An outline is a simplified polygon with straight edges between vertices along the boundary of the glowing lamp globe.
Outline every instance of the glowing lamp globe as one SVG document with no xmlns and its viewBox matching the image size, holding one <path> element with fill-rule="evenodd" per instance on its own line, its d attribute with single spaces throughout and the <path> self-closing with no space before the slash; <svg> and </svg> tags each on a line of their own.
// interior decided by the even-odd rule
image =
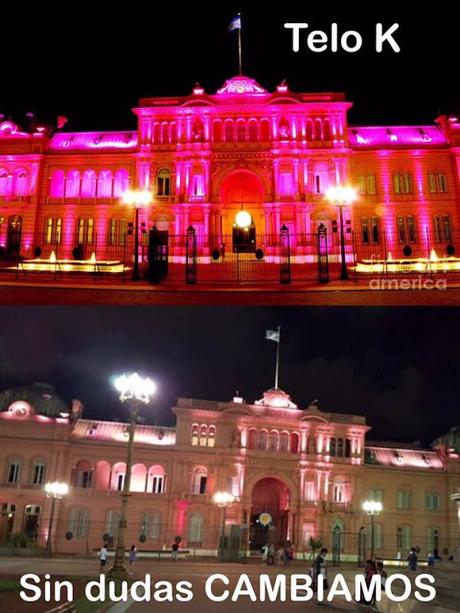
<svg viewBox="0 0 460 613">
<path fill-rule="evenodd" d="M 339 205 L 349 205 L 357 200 L 357 192 L 353 187 L 337 185 L 339 186 L 332 186 L 327 190 L 326 195 L 327 199 L 332 203 Z"/>
<path fill-rule="evenodd" d="M 57 498 L 61 498 L 69 493 L 69 487 L 67 483 L 61 482 L 49 482 L 45 484 L 45 492 L 48 497 Z"/>
<path fill-rule="evenodd" d="M 251 215 L 246 211 L 243 210 L 238 212 L 235 218 L 235 222 L 238 227 L 242 229 L 248 228 L 251 225 L 252 221 Z"/>
<path fill-rule="evenodd" d="M 120 401 L 123 402 L 132 399 L 137 400 L 146 404 L 150 403 L 150 396 L 154 394 L 156 390 L 156 385 L 150 378 L 141 378 L 136 372 L 128 376 L 124 374 L 119 377 L 115 380 L 115 387 L 120 393 Z"/>
<path fill-rule="evenodd" d="M 122 197 L 122 202 L 129 206 L 133 206 L 137 207 L 146 206 L 150 203 L 152 199 L 152 195 L 150 191 L 146 190 L 127 190 Z"/>
<path fill-rule="evenodd" d="M 233 495 L 231 493 L 223 491 L 219 491 L 214 494 L 213 499 L 214 503 L 218 506 L 226 506 L 233 503 L 235 499 Z"/>
<path fill-rule="evenodd" d="M 383 509 L 382 503 L 379 501 L 368 500 L 363 503 L 363 509 L 366 513 L 371 514 L 378 514 L 382 512 L 382 507 Z"/>
</svg>

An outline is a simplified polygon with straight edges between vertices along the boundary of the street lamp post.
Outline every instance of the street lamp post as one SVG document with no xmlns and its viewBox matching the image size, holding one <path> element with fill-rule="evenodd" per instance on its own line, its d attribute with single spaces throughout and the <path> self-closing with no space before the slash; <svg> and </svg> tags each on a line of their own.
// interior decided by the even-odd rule
<svg viewBox="0 0 460 613">
<path fill-rule="evenodd" d="M 213 501 L 218 507 L 222 508 L 222 523 L 219 552 L 220 550 L 220 559 L 223 561 L 225 533 L 226 515 L 226 509 L 234 502 L 235 498 L 231 493 L 224 491 L 217 491 L 213 497 Z"/>
<path fill-rule="evenodd" d="M 381 501 L 367 500 L 363 503 L 363 510 L 370 516 L 371 520 L 371 558 L 374 558 L 375 542 L 374 534 L 375 522 L 375 516 L 381 514 L 383 507 Z"/>
<path fill-rule="evenodd" d="M 143 379 L 135 373 L 128 376 L 124 375 L 117 378 L 115 382 L 115 387 L 120 393 L 119 399 L 122 403 L 126 402 L 129 408 L 129 418 L 128 441 L 126 464 L 126 470 L 121 497 L 121 511 L 114 563 L 109 573 L 113 577 L 127 577 L 127 572 L 125 565 L 125 536 L 127 525 L 127 513 L 129 498 L 134 440 L 136 425 L 139 420 L 140 408 L 142 404 L 148 404 L 150 401 L 150 396 L 155 392 L 156 388 L 154 382 L 147 378 Z"/>
<path fill-rule="evenodd" d="M 345 281 L 349 279 L 346 261 L 344 224 L 343 215 L 343 207 L 351 205 L 357 198 L 356 190 L 354 188 L 345 186 L 335 186 L 328 189 L 326 196 L 330 203 L 338 206 L 340 219 L 340 233 L 341 255 L 341 270 L 340 279 Z"/>
<path fill-rule="evenodd" d="M 135 210 L 134 235 L 134 257 L 132 279 L 136 281 L 140 279 L 139 268 L 139 210 L 141 206 L 146 206 L 151 202 L 152 198 L 151 192 L 147 190 L 128 190 L 123 194 L 122 199 L 123 203 L 130 206 L 134 206 Z"/>
<path fill-rule="evenodd" d="M 68 484 L 56 481 L 57 482 L 49 482 L 45 484 L 45 492 L 47 497 L 51 499 L 51 507 L 49 519 L 47 539 L 46 540 L 45 552 L 47 557 L 52 557 L 52 533 L 55 511 L 56 500 L 57 500 L 68 494 L 69 490 Z"/>
</svg>

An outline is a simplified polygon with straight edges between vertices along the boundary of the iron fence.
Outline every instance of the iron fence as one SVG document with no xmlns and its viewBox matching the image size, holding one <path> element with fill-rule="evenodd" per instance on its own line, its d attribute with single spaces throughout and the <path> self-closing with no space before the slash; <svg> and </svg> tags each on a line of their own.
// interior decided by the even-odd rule
<svg viewBox="0 0 460 613">
<path fill-rule="evenodd" d="M 339 279 L 341 272 L 341 255 L 340 233 L 336 231 L 329 232 L 322 225 L 316 233 L 292 233 L 284 225 L 278 235 L 254 234 L 245 241 L 234 234 L 216 237 L 208 236 L 190 227 L 186 234 L 175 235 L 157 231 L 143 232 L 139 244 L 138 258 L 142 275 L 153 282 L 173 281 L 181 283 L 280 284 L 328 283 Z M 22 233 L 18 249 L 11 251 L 5 246 L 0 246 L 0 270 L 4 273 L 13 273 L 19 279 L 35 273 L 54 279 L 66 275 L 84 274 L 96 280 L 108 276 L 123 281 L 131 276 L 134 258 L 134 238 L 133 233 L 111 238 L 95 235 L 81 243 L 64 236 L 38 236 Z M 457 257 L 460 233 L 453 230 L 445 237 L 430 240 L 429 235 L 414 238 L 412 243 L 383 231 L 375 237 L 346 229 L 344 249 L 349 281 L 370 281 L 374 279 L 423 278 L 441 278 L 456 279 L 460 270 L 460 257 Z"/>
</svg>

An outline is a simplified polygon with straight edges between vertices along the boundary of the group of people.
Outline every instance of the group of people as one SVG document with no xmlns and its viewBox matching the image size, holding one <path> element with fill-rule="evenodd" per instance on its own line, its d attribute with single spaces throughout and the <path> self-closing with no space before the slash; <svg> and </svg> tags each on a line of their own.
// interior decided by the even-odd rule
<svg viewBox="0 0 460 613">
<path fill-rule="evenodd" d="M 105 573 L 108 560 L 108 553 L 107 544 L 104 542 L 99 552 L 100 570 L 101 573 Z M 129 551 L 129 566 L 131 569 L 137 557 L 137 547 L 133 544 Z M 173 561 L 177 561 L 179 554 L 179 544 L 176 542 L 174 542 L 171 547 L 171 557 Z"/>
<path fill-rule="evenodd" d="M 280 543 L 276 553 L 274 546 L 268 543 L 264 544 L 261 549 L 262 557 L 262 563 L 264 564 L 271 565 L 275 563 L 279 566 L 288 566 L 291 560 L 293 560 L 295 556 L 295 551 L 294 547 L 290 541 L 286 541 L 286 543 Z"/>
</svg>

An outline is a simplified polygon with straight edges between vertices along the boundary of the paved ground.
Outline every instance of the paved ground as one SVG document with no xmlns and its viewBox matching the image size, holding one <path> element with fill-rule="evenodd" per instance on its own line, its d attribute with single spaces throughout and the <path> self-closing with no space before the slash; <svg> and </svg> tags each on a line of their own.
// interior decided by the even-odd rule
<svg viewBox="0 0 460 613">
<path fill-rule="evenodd" d="M 251 561 L 246 564 L 230 564 L 208 561 L 197 561 L 193 560 L 174 562 L 167 560 L 139 560 L 134 564 L 132 580 L 144 578 L 146 573 L 150 573 L 154 582 L 163 580 L 175 583 L 182 580 L 192 581 L 194 597 L 190 603 L 160 603 L 154 602 L 129 604 L 128 609 L 129 613 L 140 613 L 155 608 L 170 613 L 246 613 L 250 611 L 261 611 L 294 613 L 304 611 L 363 611 L 367 609 L 354 603 L 348 603 L 342 598 L 335 599 L 333 603 L 318 607 L 315 602 L 299 603 L 288 601 L 284 603 L 277 602 L 253 603 L 247 598 L 242 597 L 235 603 L 230 600 L 220 603 L 211 602 L 206 596 L 204 586 L 207 577 L 214 573 L 222 573 L 230 578 L 230 592 L 240 574 L 247 573 L 254 587 L 258 586 L 258 577 L 262 573 L 273 575 L 281 572 L 287 574 L 307 572 L 307 563 L 298 562 L 287 569 L 263 566 L 257 561 Z M 0 558 L 0 576 L 18 577 L 27 572 L 34 572 L 40 575 L 50 572 L 51 576 L 97 578 L 99 574 L 99 566 L 96 559 L 61 558 L 46 559 L 42 558 L 11 558 Z M 416 613 L 435 613 L 460 610 L 458 596 L 444 595 L 435 604 L 417 605 Z M 356 567 L 343 565 L 339 568 L 330 568 L 328 573 L 331 580 L 337 572 L 343 573 L 347 580 L 351 580 L 356 572 L 360 572 Z M 39 613 L 53 607 L 49 606 L 38 612 L 36 607 L 20 603 L 20 608 L 14 608 L 14 613 L 21 612 Z M 116 606 L 110 611 L 114 613 L 122 613 L 127 607 Z M 2 604 L 2 595 L 0 592 L 0 611 L 13 610 L 11 606 L 5 608 Z M 398 605 L 397 610 L 401 613 L 410 610 L 405 606 Z M 395 568 L 388 572 L 401 572 L 405 569 Z M 379 610 L 384 610 L 382 602 Z"/>
<path fill-rule="evenodd" d="M 80 305 L 88 304 L 127 305 L 165 305 L 169 304 L 182 305 L 262 305 L 325 306 L 460 306 L 460 286 L 450 284 L 446 290 L 371 290 L 365 285 L 351 283 L 345 286 L 338 282 L 323 286 L 242 285 L 234 289 L 226 286 L 204 285 L 189 286 L 168 284 L 153 286 L 143 283 L 136 285 L 127 282 L 123 286 L 110 284 L 54 282 L 38 283 L 31 281 L 0 281 L 0 304 L 57 305 L 69 304 Z"/>
</svg>

